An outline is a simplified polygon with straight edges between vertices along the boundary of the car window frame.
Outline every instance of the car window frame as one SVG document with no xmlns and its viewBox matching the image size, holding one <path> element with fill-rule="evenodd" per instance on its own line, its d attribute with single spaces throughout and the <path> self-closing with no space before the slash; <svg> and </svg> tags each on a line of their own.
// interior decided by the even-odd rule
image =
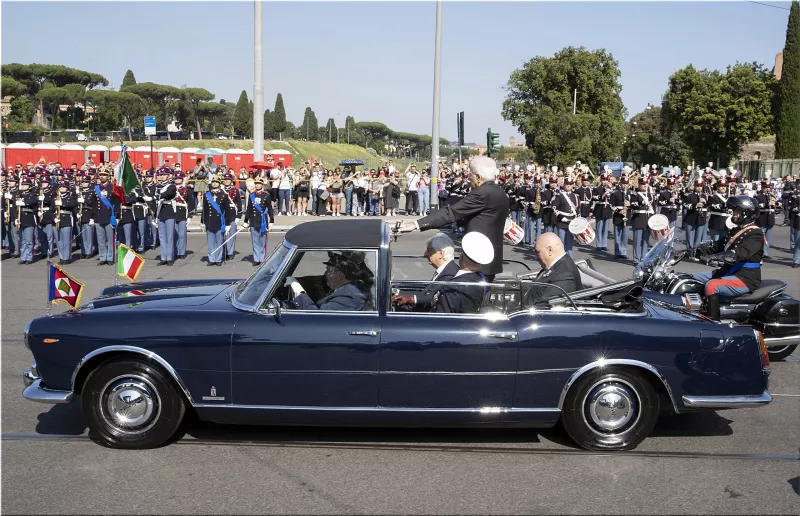
<svg viewBox="0 0 800 516">
<path fill-rule="evenodd" d="M 270 314 L 274 315 L 274 310 L 270 303 L 279 285 L 275 278 L 280 278 L 284 280 L 294 259 L 299 253 L 312 252 L 340 252 L 344 251 L 351 252 L 370 252 L 375 253 L 375 268 L 380 269 L 380 251 L 375 248 L 329 248 L 315 247 L 299 249 L 294 245 L 293 251 L 282 264 L 273 279 L 276 284 L 270 286 L 268 295 L 263 296 L 259 303 L 258 313 Z M 373 310 L 312 310 L 287 308 L 281 307 L 281 313 L 294 314 L 335 314 L 350 315 L 357 314 L 376 317 L 380 315 L 380 292 L 378 271 L 373 271 L 374 279 L 372 289 L 374 289 L 373 304 Z"/>
<path fill-rule="evenodd" d="M 251 312 L 256 312 L 260 311 L 263 304 L 266 293 L 274 291 L 275 278 L 282 275 L 288 263 L 297 251 L 297 247 L 284 239 L 280 245 L 286 247 L 288 251 L 268 284 L 256 302 L 252 305 L 243 303 L 235 296 L 232 297 L 232 305 L 238 309 Z"/>
</svg>

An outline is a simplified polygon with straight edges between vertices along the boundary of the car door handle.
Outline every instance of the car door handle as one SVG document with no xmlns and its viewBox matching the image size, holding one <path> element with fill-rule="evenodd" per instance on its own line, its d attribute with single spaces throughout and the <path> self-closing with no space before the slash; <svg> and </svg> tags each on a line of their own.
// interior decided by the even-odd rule
<svg viewBox="0 0 800 516">
<path fill-rule="evenodd" d="M 366 336 L 375 337 L 377 336 L 379 332 L 375 330 L 362 330 L 360 331 L 348 331 L 348 334 L 352 336 Z"/>
<path fill-rule="evenodd" d="M 486 332 L 481 334 L 490 338 L 497 338 L 502 339 L 513 340 L 517 337 L 517 333 L 509 331 L 510 332 L 495 332 L 489 331 L 491 332 Z"/>
</svg>

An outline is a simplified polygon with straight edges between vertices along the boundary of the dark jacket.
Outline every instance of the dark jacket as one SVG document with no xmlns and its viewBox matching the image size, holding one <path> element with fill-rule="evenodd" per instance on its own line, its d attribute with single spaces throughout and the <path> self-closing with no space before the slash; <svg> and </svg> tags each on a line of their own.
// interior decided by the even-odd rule
<svg viewBox="0 0 800 516">
<path fill-rule="evenodd" d="M 94 208 L 94 220 L 96 224 L 110 224 L 113 209 L 113 214 L 118 220 L 120 217 L 120 204 L 119 200 L 113 193 L 113 186 L 109 183 L 99 185 L 100 197 L 95 194 L 94 199 L 95 203 Z M 107 200 L 111 206 L 110 210 L 102 200 L 101 197 Z"/>
<path fill-rule="evenodd" d="M 56 222 L 60 228 L 71 227 L 73 226 L 74 214 L 77 208 L 77 196 L 74 191 L 68 191 L 60 195 L 61 205 L 59 210 L 59 206 L 55 206 L 55 212 L 60 214 L 59 220 Z"/>
<path fill-rule="evenodd" d="M 684 220 L 685 223 L 694 226 L 704 226 L 707 222 L 707 208 L 697 208 L 701 198 L 697 192 L 686 192 L 682 200 L 683 204 L 687 207 L 687 211 Z"/>
<path fill-rule="evenodd" d="M 676 222 L 678 214 L 681 208 L 681 202 L 680 195 L 676 192 L 671 191 L 667 189 L 661 189 L 657 198 L 657 203 L 660 208 L 660 213 L 666 216 L 669 222 Z M 675 194 L 676 198 L 674 202 L 672 199 L 673 194 Z"/>
<path fill-rule="evenodd" d="M 708 228 L 715 230 L 727 230 L 726 222 L 728 218 L 726 204 L 727 200 L 716 193 L 709 198 L 709 215 Z"/>
<path fill-rule="evenodd" d="M 459 267 L 455 260 L 450 260 L 441 272 L 424 291 L 419 293 L 405 292 L 401 292 L 402 295 L 414 295 L 416 299 L 415 308 L 418 311 L 431 311 L 433 300 L 436 294 L 442 287 L 442 282 L 446 282 L 452 280 L 459 270 Z"/>
<path fill-rule="evenodd" d="M 483 299 L 486 293 L 486 287 L 482 285 L 477 285 L 474 287 L 462 285 L 455 285 L 449 286 L 445 284 L 437 291 L 433 297 L 433 311 L 436 313 L 460 313 L 469 314 L 478 313 L 483 302 Z M 455 275 L 448 283 L 480 283 L 485 281 L 485 277 L 482 273 L 469 272 L 456 277 Z"/>
<path fill-rule="evenodd" d="M 769 196 L 763 193 L 763 191 L 758 193 L 753 197 L 758 201 L 759 211 L 759 215 L 757 223 L 760 227 L 770 228 L 775 225 L 775 208 L 769 206 Z"/>
<path fill-rule="evenodd" d="M 203 205 L 200 222 L 206 226 L 206 231 L 213 233 L 220 231 L 227 231 L 227 227 L 235 220 L 235 211 L 231 206 L 229 202 L 229 198 L 225 192 L 221 190 L 213 191 L 210 190 L 203 195 Z M 208 198 L 209 192 L 219 208 L 221 213 L 212 207 Z M 224 221 L 226 228 L 222 228 L 222 215 L 224 215 Z"/>
<path fill-rule="evenodd" d="M 653 197 L 647 192 L 634 191 L 630 193 L 629 201 L 630 203 L 629 217 L 632 229 L 648 229 L 648 219 L 655 213 L 653 207 L 655 204 Z"/>
<path fill-rule="evenodd" d="M 189 200 L 194 194 L 193 190 L 189 189 L 186 185 L 182 184 L 183 185 L 176 185 L 176 190 L 174 200 L 175 218 L 176 222 L 186 221 L 188 219 L 191 208 L 189 204 Z M 232 221 L 225 221 L 229 224 Z"/>
<path fill-rule="evenodd" d="M 731 236 L 726 241 L 720 240 L 713 244 L 712 253 L 732 252 L 734 262 L 726 263 L 711 273 L 713 279 L 734 275 L 743 282 L 751 292 L 757 289 L 761 282 L 761 272 L 760 265 L 763 258 L 764 234 L 759 227 L 751 225 L 742 234 L 739 228 L 731 230 Z"/>
<path fill-rule="evenodd" d="M 592 188 L 589 186 L 583 187 L 582 185 L 575 190 L 579 203 L 579 215 L 582 217 L 587 218 L 592 211 L 593 206 L 592 199 Z"/>
<path fill-rule="evenodd" d="M 580 204 L 578 196 L 575 192 L 560 191 L 553 199 L 552 203 L 556 216 L 556 226 L 561 229 L 568 229 L 570 222 L 580 215 Z"/>
<path fill-rule="evenodd" d="M 175 211 L 173 204 L 177 191 L 176 186 L 170 182 L 158 183 L 156 184 L 154 189 L 158 203 L 156 209 L 157 219 L 160 221 L 165 221 L 171 219 L 175 219 Z"/>
<path fill-rule="evenodd" d="M 596 219 L 608 219 L 612 218 L 613 213 L 610 202 L 610 197 L 614 190 L 609 187 L 605 187 L 601 185 L 592 189 L 592 201 L 594 204 L 592 211 Z M 610 191 L 606 197 L 606 190 Z"/>
<path fill-rule="evenodd" d="M 476 231 L 485 235 L 492 243 L 494 250 L 494 260 L 489 264 L 481 267 L 481 272 L 487 275 L 495 275 L 502 272 L 503 248 L 503 234 L 506 220 L 509 213 L 508 198 L 502 188 L 492 182 L 486 182 L 477 188 L 472 189 L 462 200 L 417 221 L 421 231 L 447 226 L 455 222 L 465 226 L 466 233 Z"/>
<path fill-rule="evenodd" d="M 554 264 L 548 269 L 542 269 L 534 280 L 536 283 L 544 283 L 560 287 L 567 293 L 574 292 L 583 289 L 579 271 L 571 257 L 565 254 Z M 526 306 L 532 306 L 540 302 L 545 300 L 562 296 L 561 290 L 534 285 L 532 285 L 526 296 Z"/>
<path fill-rule="evenodd" d="M 257 191 L 247 194 L 246 203 L 246 209 L 244 213 L 244 222 L 249 224 L 258 231 L 261 232 L 261 225 L 262 217 L 256 205 L 260 206 L 265 215 L 264 220 L 268 226 L 270 223 L 274 223 L 274 213 L 270 194 L 265 190 Z"/>
<path fill-rule="evenodd" d="M 301 310 L 327 310 L 350 311 L 360 311 L 364 308 L 366 301 L 366 296 L 352 283 L 348 283 L 338 288 L 315 303 L 304 291 L 293 299 Z"/>
</svg>

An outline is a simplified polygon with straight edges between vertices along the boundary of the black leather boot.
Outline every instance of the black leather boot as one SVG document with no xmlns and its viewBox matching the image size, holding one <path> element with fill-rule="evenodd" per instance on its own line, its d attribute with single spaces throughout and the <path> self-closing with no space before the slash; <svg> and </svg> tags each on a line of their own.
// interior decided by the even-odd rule
<svg viewBox="0 0 800 516">
<path fill-rule="evenodd" d="M 714 294 L 706 297 L 706 301 L 707 305 L 706 310 L 706 315 L 711 319 L 718 321 L 720 320 L 720 299 L 719 294 Z"/>
</svg>

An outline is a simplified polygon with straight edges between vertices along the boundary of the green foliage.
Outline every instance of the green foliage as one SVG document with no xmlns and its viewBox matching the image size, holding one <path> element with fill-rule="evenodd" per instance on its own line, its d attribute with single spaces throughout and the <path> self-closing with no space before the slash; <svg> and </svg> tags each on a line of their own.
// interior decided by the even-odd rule
<svg viewBox="0 0 800 516">
<path fill-rule="evenodd" d="M 55 128 L 58 113 L 59 105 L 68 103 L 70 99 L 70 95 L 69 91 L 61 87 L 50 87 L 39 91 L 35 97 L 45 106 L 51 114 L 51 128 Z"/>
<path fill-rule="evenodd" d="M 800 158 L 800 2 L 794 0 L 791 5 L 783 54 L 783 65 L 779 89 L 779 106 L 776 136 L 776 158 Z"/>
<path fill-rule="evenodd" d="M 718 71 L 698 70 L 691 65 L 674 73 L 669 79 L 669 87 L 663 98 L 663 120 L 668 127 L 680 128 L 693 157 L 700 162 L 719 160 L 721 166 L 737 155 L 742 145 L 769 133 L 773 125 L 771 80 L 760 65 L 755 63 L 743 64 L 730 65 L 724 74 Z"/>
<path fill-rule="evenodd" d="M 185 88 L 183 91 L 183 97 L 188 105 L 191 115 L 195 121 L 198 133 L 198 139 L 202 139 L 202 115 L 199 111 L 199 106 L 201 102 L 207 102 L 213 100 L 215 96 L 214 94 L 202 88 Z"/>
<path fill-rule="evenodd" d="M 145 115 L 156 115 L 157 126 L 166 132 L 170 119 L 170 113 L 177 109 L 177 103 L 183 99 L 183 90 L 169 85 L 156 84 L 151 82 L 143 82 L 127 87 L 124 93 L 129 92 L 139 96 L 145 103 Z M 167 131 L 168 139 L 172 138 Z M 156 108 L 159 108 L 157 113 Z"/>
<path fill-rule="evenodd" d="M 266 109 L 263 116 L 264 132 L 264 139 L 273 139 L 276 137 L 276 133 L 274 130 L 274 113 L 268 109 Z"/>
<path fill-rule="evenodd" d="M 287 123 L 286 114 L 283 101 L 282 94 L 278 92 L 276 99 L 271 124 L 271 128 L 276 137 L 285 132 L 286 131 Z"/>
<path fill-rule="evenodd" d="M 252 112 L 246 91 L 242 90 L 235 109 L 232 120 L 234 130 L 236 134 L 246 137 L 252 137 Z"/>
<path fill-rule="evenodd" d="M 217 127 L 224 127 L 227 122 L 226 114 L 228 111 L 227 106 L 221 103 L 209 102 L 202 102 L 198 104 L 197 111 L 198 115 L 209 122 L 209 126 L 212 133 L 217 133 Z"/>
<path fill-rule="evenodd" d="M 120 91 L 122 91 L 131 86 L 137 84 L 135 77 L 132 70 L 128 69 L 125 74 L 121 84 Z"/>
<path fill-rule="evenodd" d="M 337 129 L 334 118 L 329 118 L 326 124 L 325 129 L 325 133 L 326 131 L 325 138 L 321 141 L 330 142 L 336 142 Z"/>
<path fill-rule="evenodd" d="M 618 64 L 611 54 L 602 49 L 591 51 L 584 48 L 567 47 L 550 58 L 539 56 L 532 59 L 511 74 L 506 88 L 507 96 L 502 109 L 503 118 L 510 121 L 526 136 L 526 141 L 541 161 L 566 163 L 578 159 L 592 164 L 619 155 L 625 129 L 624 125 L 625 109 L 620 96 L 621 86 Z M 577 114 L 573 115 L 573 91 L 577 89 Z"/>
<path fill-rule="evenodd" d="M 301 131 L 301 138 L 311 141 L 316 141 L 319 139 L 318 124 L 316 116 L 311 108 L 309 107 L 305 108 L 303 123 L 300 129 Z"/>
<path fill-rule="evenodd" d="M 19 123 L 26 124 L 30 124 L 35 113 L 35 106 L 27 97 L 21 96 L 19 97 L 15 97 L 10 103 L 10 109 L 9 120 Z"/>
<path fill-rule="evenodd" d="M 26 94 L 28 90 L 27 86 L 23 83 L 17 80 L 10 76 L 2 76 L 2 84 L 0 88 L 2 91 L 2 96 L 18 97 Z"/>
</svg>

